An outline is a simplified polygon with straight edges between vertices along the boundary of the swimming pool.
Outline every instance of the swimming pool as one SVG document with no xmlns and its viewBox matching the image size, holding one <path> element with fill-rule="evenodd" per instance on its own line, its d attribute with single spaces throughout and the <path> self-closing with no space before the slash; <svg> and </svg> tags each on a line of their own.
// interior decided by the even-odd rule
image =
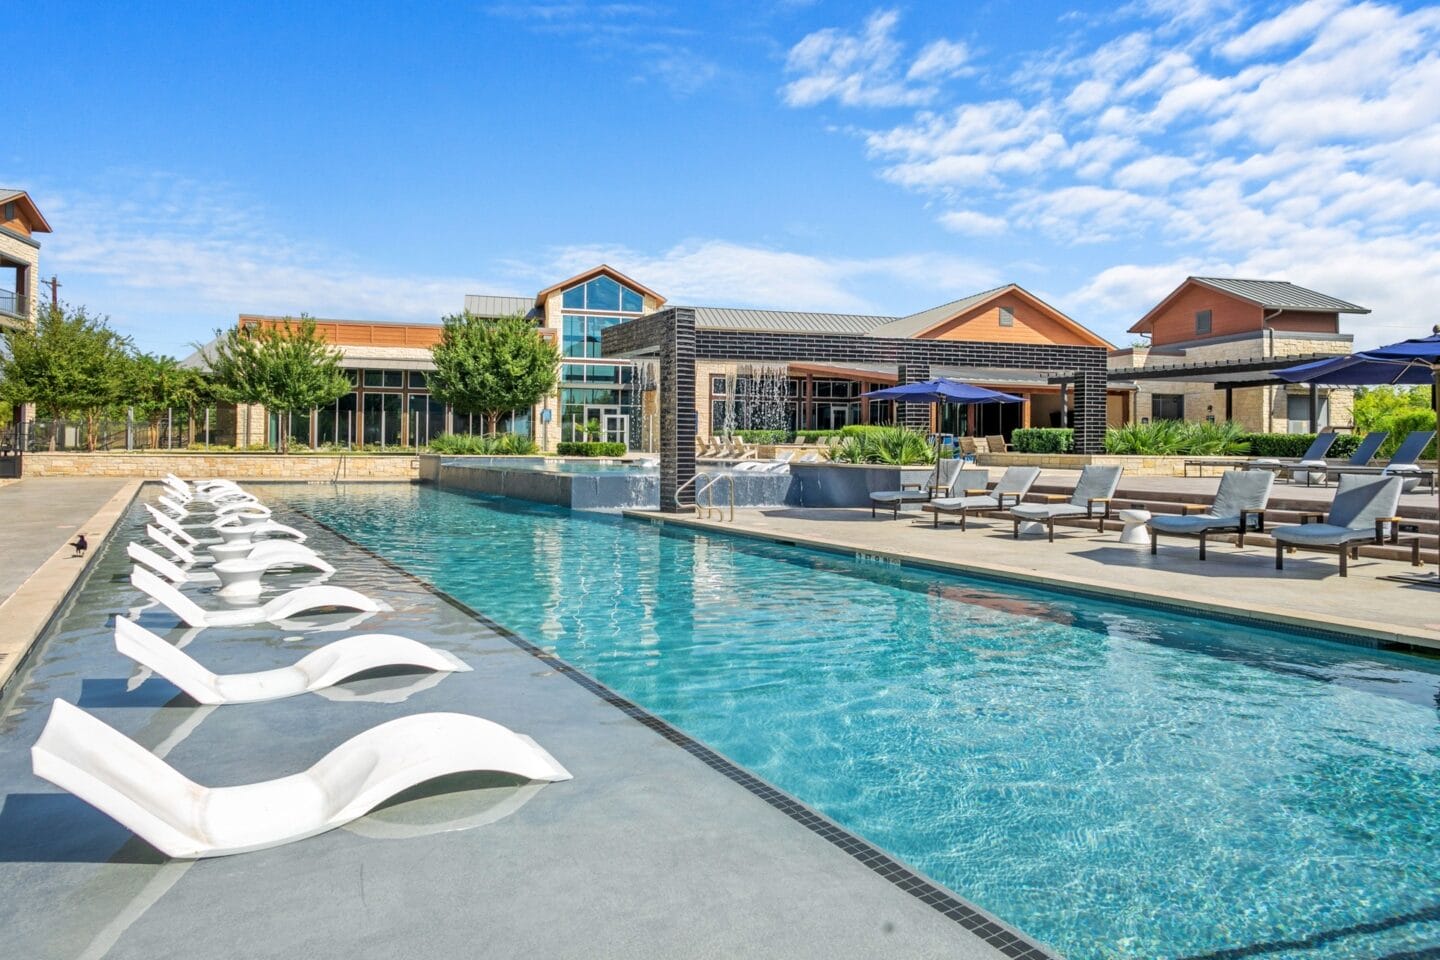
<svg viewBox="0 0 1440 960">
<path fill-rule="evenodd" d="M 729 537 L 692 534 L 635 521 L 419 488 L 277 488 L 284 499 L 558 655 L 700 740 L 1071 958 L 1429 956 L 1440 934 L 1440 662 L 1220 622 L 921 571 L 862 564 L 840 556 Z"/>
</svg>

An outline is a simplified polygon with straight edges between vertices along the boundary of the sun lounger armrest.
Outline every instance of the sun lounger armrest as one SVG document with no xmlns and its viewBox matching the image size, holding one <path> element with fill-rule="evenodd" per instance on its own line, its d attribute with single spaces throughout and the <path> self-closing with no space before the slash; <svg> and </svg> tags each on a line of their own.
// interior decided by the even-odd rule
<svg viewBox="0 0 1440 960">
<path fill-rule="evenodd" d="M 1039 494 L 1038 496 L 1041 501 L 1048 503 L 1055 503 L 1068 501 L 1071 496 L 1064 494 Z"/>
<path fill-rule="evenodd" d="M 1302 525 L 1313 522 L 1323 522 L 1329 514 L 1323 512 L 1307 511 L 1303 511 L 1299 513 L 1300 521 Z"/>
<path fill-rule="evenodd" d="M 1182 504 L 1182 513 L 1186 515 L 1194 513 L 1205 513 L 1211 508 L 1202 504 Z"/>
<path fill-rule="evenodd" d="M 989 488 L 968 488 L 963 492 L 967 496 L 983 496 L 989 494 Z"/>
<path fill-rule="evenodd" d="M 937 485 L 930 488 L 931 496 L 935 496 L 937 493 L 944 497 L 949 497 L 952 493 L 952 488 L 948 485 Z"/>
<path fill-rule="evenodd" d="M 1022 494 L 1016 490 L 1009 492 L 1002 492 L 995 495 L 997 500 L 997 505 L 999 509 L 1006 509 L 1007 505 L 1006 500 L 1010 497 L 1011 501 L 1008 505 L 1010 507 L 1018 506 L 1022 501 Z"/>
<path fill-rule="evenodd" d="M 1093 516 L 1096 504 L 1104 504 L 1104 517 L 1108 518 L 1110 514 L 1110 506 L 1113 498 L 1109 497 L 1094 497 L 1087 500 L 1087 516 Z"/>
<path fill-rule="evenodd" d="M 902 490 L 914 489 L 918 491 L 924 487 L 924 483 L 912 482 L 902 482 L 898 487 Z"/>
<path fill-rule="evenodd" d="M 1402 518 L 1398 516 L 1376 518 L 1375 526 L 1375 544 L 1381 544 L 1385 543 L 1385 525 L 1390 523 L 1390 532 L 1389 543 L 1398 544 L 1399 540 L 1399 526 Z"/>
<path fill-rule="evenodd" d="M 1251 518 L 1255 518 L 1257 531 L 1264 532 L 1265 526 L 1265 518 L 1266 510 L 1264 508 L 1256 510 L 1241 509 L 1240 514 L 1240 527 L 1242 533 L 1249 528 L 1249 523 Z"/>
</svg>

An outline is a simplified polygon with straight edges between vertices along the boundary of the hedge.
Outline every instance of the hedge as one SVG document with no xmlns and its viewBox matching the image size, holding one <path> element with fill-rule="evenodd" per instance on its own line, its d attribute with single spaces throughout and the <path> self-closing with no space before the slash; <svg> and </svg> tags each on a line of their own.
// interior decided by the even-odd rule
<svg viewBox="0 0 1440 960">
<path fill-rule="evenodd" d="M 781 444 L 789 442 L 794 435 L 788 430 L 768 430 L 748 429 L 734 431 L 733 435 L 751 444 Z"/>
<path fill-rule="evenodd" d="M 1015 452 L 1041 454 L 1068 453 L 1074 450 L 1074 430 L 1069 428 L 1021 428 L 1013 431 L 1010 443 L 1011 449 Z"/>
<path fill-rule="evenodd" d="M 625 443 L 615 442 L 591 442 L 563 441 L 558 444 L 557 451 L 560 456 L 597 457 L 621 457 L 628 451 Z"/>
<path fill-rule="evenodd" d="M 1308 433 L 1295 434 L 1249 433 L 1242 436 L 1249 445 L 1250 455 L 1259 458 L 1297 458 L 1304 455 L 1317 435 Z M 1347 458 L 1355 452 L 1362 438 L 1355 434 L 1339 434 L 1327 454 L 1327 458 Z"/>
</svg>

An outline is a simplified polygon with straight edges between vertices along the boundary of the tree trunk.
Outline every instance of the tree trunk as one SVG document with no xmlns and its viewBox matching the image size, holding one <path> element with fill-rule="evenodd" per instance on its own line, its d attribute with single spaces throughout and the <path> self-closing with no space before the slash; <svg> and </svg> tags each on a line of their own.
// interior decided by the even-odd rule
<svg viewBox="0 0 1440 960">
<path fill-rule="evenodd" d="M 87 452 L 95 453 L 97 446 L 97 439 L 96 418 L 93 412 L 87 412 L 85 416 Z"/>
<path fill-rule="evenodd" d="M 496 436 L 498 429 L 498 425 L 499 413 L 493 412 L 488 412 L 485 414 L 487 422 L 487 434 L 492 438 Z"/>
</svg>

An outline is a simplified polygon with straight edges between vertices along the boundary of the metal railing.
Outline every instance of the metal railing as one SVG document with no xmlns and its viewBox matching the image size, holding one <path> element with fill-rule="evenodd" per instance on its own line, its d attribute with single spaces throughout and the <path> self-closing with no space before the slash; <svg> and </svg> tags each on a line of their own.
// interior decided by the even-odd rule
<svg viewBox="0 0 1440 960">
<path fill-rule="evenodd" d="M 724 509 L 715 507 L 713 490 L 714 486 L 722 480 L 728 481 L 729 503 L 729 513 L 728 522 L 734 522 L 735 496 L 735 486 L 733 473 L 722 473 L 712 479 L 702 487 L 698 487 L 696 491 L 696 509 L 697 517 L 725 521 Z M 704 508 L 700 505 L 700 497 L 708 494 Z"/>
<path fill-rule="evenodd" d="M 0 289 L 0 313 L 4 313 L 14 317 L 28 319 L 30 315 L 30 296 L 5 289 Z"/>
<path fill-rule="evenodd" d="M 680 499 L 680 494 L 687 488 L 694 486 L 700 479 L 710 477 L 706 471 L 697 471 L 690 479 L 686 481 L 677 488 L 674 494 L 674 504 L 677 509 L 684 506 Z M 698 514 L 699 506 L 697 497 L 696 507 Z"/>
</svg>

